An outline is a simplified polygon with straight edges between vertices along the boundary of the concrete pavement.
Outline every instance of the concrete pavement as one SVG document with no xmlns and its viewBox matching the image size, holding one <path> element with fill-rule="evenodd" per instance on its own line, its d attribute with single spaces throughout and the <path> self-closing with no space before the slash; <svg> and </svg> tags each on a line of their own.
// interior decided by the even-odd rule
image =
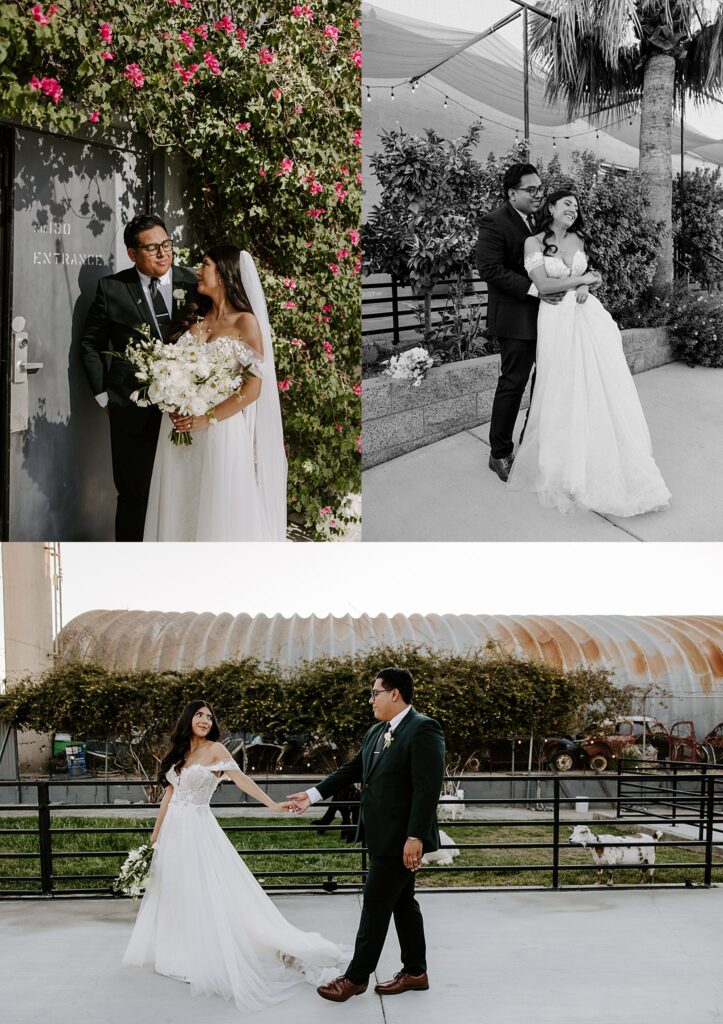
<svg viewBox="0 0 723 1024">
<path fill-rule="evenodd" d="M 462 1024 L 501 1024 L 508 1021 L 550 1024 L 573 1019 L 578 1024 L 630 1024 L 636 1022 L 713 1024 L 723 1018 L 723 974 L 720 970 L 720 921 L 723 914 L 723 889 L 639 889 L 420 894 L 428 941 L 430 991 L 381 999 L 370 990 L 341 1006 L 321 1000 L 311 986 L 302 986 L 290 1001 L 252 1015 L 242 1014 L 218 997 L 191 997 L 188 987 L 143 969 L 123 968 L 120 962 L 137 908 L 128 901 L 95 900 L 3 902 L 0 906 L 2 1020 L 7 1024 L 97 1024 L 237 1024 L 243 1020 L 263 1024 L 288 1020 L 301 1024 L 434 1024 L 447 1020 Z M 296 925 L 343 943 L 351 942 L 358 923 L 359 898 L 351 895 L 292 895 L 274 899 L 284 914 Z M 396 938 L 390 935 L 377 974 L 384 981 L 399 968 Z"/>
<path fill-rule="evenodd" d="M 678 361 L 634 376 L 653 440 L 656 460 L 674 499 L 666 511 L 625 518 L 602 516 L 593 511 L 565 517 L 555 510 L 541 509 L 534 494 L 510 493 L 489 467 L 489 424 L 467 430 L 366 471 L 363 477 L 363 541 L 723 541 L 723 369 L 690 368 Z"/>
</svg>

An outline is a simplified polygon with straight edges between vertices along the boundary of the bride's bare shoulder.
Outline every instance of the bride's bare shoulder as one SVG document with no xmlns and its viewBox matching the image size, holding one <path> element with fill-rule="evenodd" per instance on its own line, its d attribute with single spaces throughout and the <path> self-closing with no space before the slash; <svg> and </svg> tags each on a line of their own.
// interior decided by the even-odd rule
<svg viewBox="0 0 723 1024">
<path fill-rule="evenodd" d="M 252 312 L 239 312 L 235 314 L 232 323 L 238 334 L 240 339 L 256 351 L 259 355 L 263 355 L 263 342 L 260 329 L 256 318 Z"/>
</svg>

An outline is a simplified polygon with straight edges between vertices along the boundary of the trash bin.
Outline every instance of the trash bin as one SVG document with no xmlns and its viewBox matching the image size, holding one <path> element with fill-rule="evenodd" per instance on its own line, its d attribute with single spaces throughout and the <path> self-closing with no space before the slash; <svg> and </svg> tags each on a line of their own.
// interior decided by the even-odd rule
<svg viewBox="0 0 723 1024">
<path fill-rule="evenodd" d="M 65 747 L 65 751 L 67 766 L 67 773 L 69 778 L 83 776 L 87 773 L 86 745 L 81 743 L 79 744 L 69 744 Z"/>
<path fill-rule="evenodd" d="M 589 801 L 587 797 L 581 796 L 575 796 L 575 811 L 578 813 L 587 814 L 589 810 Z"/>
</svg>

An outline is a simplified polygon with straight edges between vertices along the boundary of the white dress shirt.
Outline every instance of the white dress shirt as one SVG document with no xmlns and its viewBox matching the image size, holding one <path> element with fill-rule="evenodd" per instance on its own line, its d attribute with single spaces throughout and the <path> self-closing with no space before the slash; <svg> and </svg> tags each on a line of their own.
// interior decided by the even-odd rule
<svg viewBox="0 0 723 1024">
<path fill-rule="evenodd" d="M 161 295 L 170 315 L 172 315 L 172 267 L 170 267 L 162 277 L 158 278 L 158 290 Z M 136 269 L 146 301 L 151 312 L 156 329 L 161 333 L 156 317 L 150 290 L 151 277 L 143 274 Z M 107 391 L 95 396 L 97 402 L 103 409 L 108 403 L 108 396 Z"/>
<path fill-rule="evenodd" d="M 403 710 L 387 723 L 387 726 L 391 726 L 392 733 L 394 731 L 402 720 L 408 713 L 411 709 L 411 705 L 407 705 Z M 309 798 L 312 805 L 322 800 L 323 798 L 316 787 L 312 787 L 306 791 L 306 794 Z"/>
</svg>

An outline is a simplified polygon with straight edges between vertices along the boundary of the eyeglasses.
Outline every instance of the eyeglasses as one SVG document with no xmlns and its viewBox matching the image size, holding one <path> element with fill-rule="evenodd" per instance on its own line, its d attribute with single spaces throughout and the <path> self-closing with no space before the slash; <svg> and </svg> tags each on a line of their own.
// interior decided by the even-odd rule
<svg viewBox="0 0 723 1024">
<path fill-rule="evenodd" d="M 162 252 L 166 253 L 172 251 L 173 247 L 173 243 L 169 238 L 162 243 L 153 243 L 141 246 L 137 246 L 134 248 L 142 250 L 153 256 L 157 256 Z"/>
<path fill-rule="evenodd" d="M 371 700 L 374 701 L 376 697 L 383 693 L 387 693 L 392 692 L 385 689 L 386 688 L 378 689 L 372 688 L 370 692 L 371 694 Z"/>
<path fill-rule="evenodd" d="M 519 187 L 514 190 L 519 191 L 524 191 L 528 193 L 532 198 L 540 196 L 544 194 L 544 186 L 535 187 L 529 186 L 531 187 L 525 187 L 523 188 Z"/>
</svg>

